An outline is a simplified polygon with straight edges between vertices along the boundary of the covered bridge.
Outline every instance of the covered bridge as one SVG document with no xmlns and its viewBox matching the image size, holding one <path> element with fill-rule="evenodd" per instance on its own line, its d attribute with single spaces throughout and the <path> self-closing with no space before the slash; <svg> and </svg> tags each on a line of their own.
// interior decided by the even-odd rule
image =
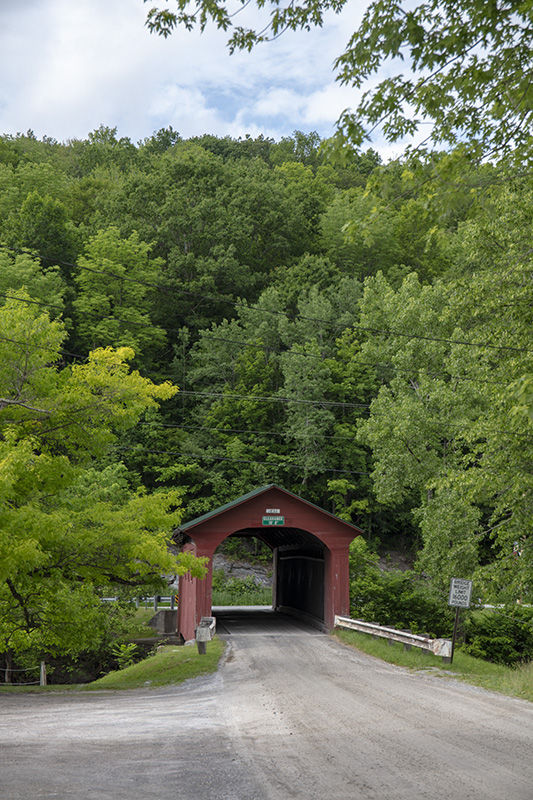
<svg viewBox="0 0 533 800">
<path fill-rule="evenodd" d="M 201 617 L 212 615 L 212 559 L 217 547 L 229 536 L 257 537 L 273 550 L 273 609 L 304 617 L 324 630 L 333 628 L 335 615 L 349 615 L 349 543 L 362 533 L 360 529 L 277 485 L 271 484 L 255 490 L 180 526 L 176 532 L 175 539 L 182 549 L 193 552 L 196 556 L 209 558 L 207 577 L 200 580 L 185 575 L 179 578 L 178 632 L 186 641 L 194 638 L 194 633 Z"/>
</svg>

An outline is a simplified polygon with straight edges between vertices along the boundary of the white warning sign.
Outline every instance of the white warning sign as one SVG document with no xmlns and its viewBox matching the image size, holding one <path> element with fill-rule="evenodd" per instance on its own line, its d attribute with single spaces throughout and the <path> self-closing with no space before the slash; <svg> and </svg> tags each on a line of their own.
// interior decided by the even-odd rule
<svg viewBox="0 0 533 800">
<path fill-rule="evenodd" d="M 465 579 L 453 578 L 451 580 L 448 605 L 461 608 L 469 608 L 471 603 L 471 597 L 472 593 L 473 581 Z"/>
</svg>

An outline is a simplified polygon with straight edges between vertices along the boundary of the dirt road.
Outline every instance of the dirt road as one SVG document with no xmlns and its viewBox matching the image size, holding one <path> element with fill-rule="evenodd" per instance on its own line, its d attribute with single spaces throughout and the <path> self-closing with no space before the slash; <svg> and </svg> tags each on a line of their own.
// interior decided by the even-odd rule
<svg viewBox="0 0 533 800">
<path fill-rule="evenodd" d="M 219 627 L 228 631 L 229 652 L 218 674 L 165 690 L 79 695 L 0 695 L 0 800 L 72 800 L 283 800 L 430 800 L 533 800 L 533 705 L 499 696 L 436 677 L 411 674 L 348 649 L 326 636 L 285 624 L 280 628 L 271 617 L 262 617 L 251 632 L 239 618 L 222 620 Z"/>
</svg>

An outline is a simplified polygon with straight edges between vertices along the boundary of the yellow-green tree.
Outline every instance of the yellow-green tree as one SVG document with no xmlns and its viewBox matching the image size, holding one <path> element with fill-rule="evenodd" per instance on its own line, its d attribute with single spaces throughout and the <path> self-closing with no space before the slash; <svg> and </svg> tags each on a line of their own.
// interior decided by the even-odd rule
<svg viewBox="0 0 533 800">
<path fill-rule="evenodd" d="M 98 640 L 106 621 L 101 602 L 102 593 L 160 591 L 165 584 L 165 576 L 191 571 L 201 577 L 203 565 L 194 558 L 169 554 L 167 537 L 181 518 L 180 497 L 175 491 L 150 494 L 135 489 L 124 467 L 105 460 L 119 433 L 136 424 L 142 412 L 173 396 L 178 389 L 168 382 L 156 385 L 128 367 L 134 352 L 127 348 L 93 350 L 85 363 L 69 365 L 62 362 L 63 323 L 51 320 L 20 291 L 0 309 L 0 649 L 18 652 L 37 647 L 43 652 L 76 653 Z"/>
</svg>

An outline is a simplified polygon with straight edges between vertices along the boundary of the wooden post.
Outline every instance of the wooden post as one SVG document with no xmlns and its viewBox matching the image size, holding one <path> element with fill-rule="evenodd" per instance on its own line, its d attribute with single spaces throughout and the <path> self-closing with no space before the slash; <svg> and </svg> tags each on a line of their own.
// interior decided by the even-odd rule
<svg viewBox="0 0 533 800">
<path fill-rule="evenodd" d="M 46 665 L 44 661 L 41 661 L 40 670 L 40 685 L 42 686 L 46 686 L 47 682 Z"/>
<path fill-rule="evenodd" d="M 7 650 L 5 655 L 6 661 L 6 666 L 4 679 L 4 683 L 9 684 L 11 683 L 12 665 L 12 650 Z"/>
</svg>

